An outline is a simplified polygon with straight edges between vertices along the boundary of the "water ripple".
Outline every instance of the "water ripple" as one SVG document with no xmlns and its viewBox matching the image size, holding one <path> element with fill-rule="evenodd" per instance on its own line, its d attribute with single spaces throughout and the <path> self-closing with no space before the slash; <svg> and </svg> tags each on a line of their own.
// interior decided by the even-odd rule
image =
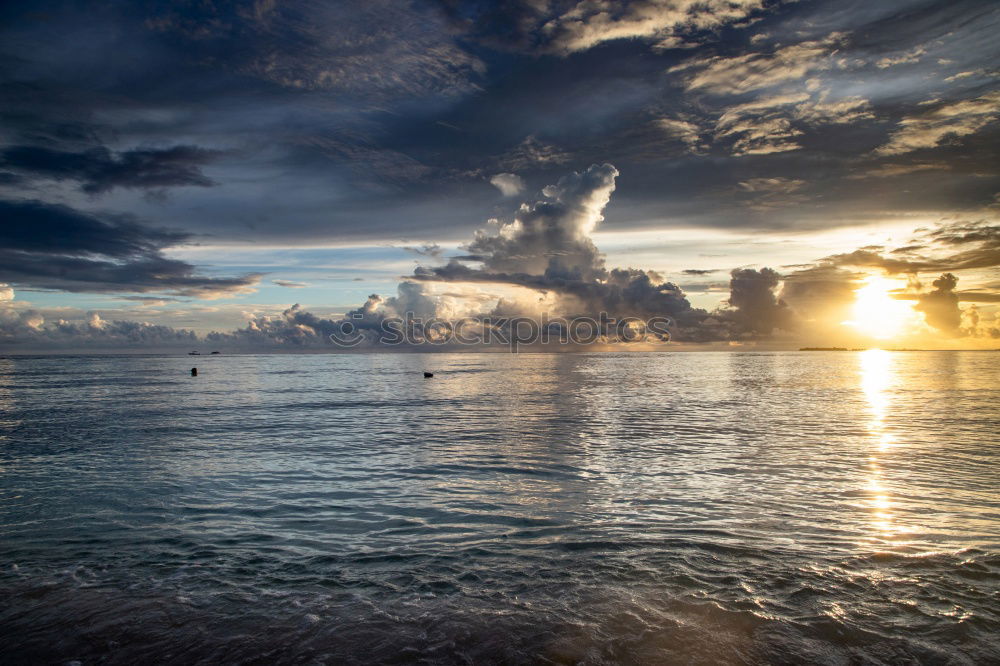
<svg viewBox="0 0 1000 666">
<path fill-rule="evenodd" d="M 0 593 L 1 661 L 13 663 L 340 663 L 902 663 L 1000 663 L 1000 483 L 995 472 L 1000 456 L 1000 367 L 992 353 L 780 353 L 689 354 L 225 356 L 198 359 L 199 378 L 188 377 L 189 357 L 25 357 L 0 359 Z"/>
</svg>

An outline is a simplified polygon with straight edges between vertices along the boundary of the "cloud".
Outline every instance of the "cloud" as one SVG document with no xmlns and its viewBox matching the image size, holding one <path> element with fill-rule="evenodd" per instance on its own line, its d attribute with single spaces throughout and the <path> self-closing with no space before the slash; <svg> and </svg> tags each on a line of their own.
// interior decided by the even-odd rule
<svg viewBox="0 0 1000 666">
<path fill-rule="evenodd" d="M 934 290 L 921 295 L 914 309 L 923 313 L 928 324 L 943 332 L 954 335 L 959 333 L 962 318 L 955 289 L 959 279 L 951 273 L 944 273 L 932 283 Z"/>
<path fill-rule="evenodd" d="M 716 141 L 732 139 L 731 152 L 735 155 L 754 155 L 771 154 L 798 150 L 803 147 L 796 138 L 804 134 L 803 129 L 811 126 L 835 124 L 848 124 L 873 117 L 866 100 L 855 96 L 831 100 L 829 90 L 818 90 L 812 93 L 798 92 L 763 97 L 728 107 L 717 119 L 714 134 Z"/>
<path fill-rule="evenodd" d="M 408 280 L 397 284 L 397 295 L 380 301 L 385 309 L 398 316 L 402 317 L 411 314 L 417 317 L 428 318 L 440 315 L 437 300 L 428 294 L 423 285 Z M 366 306 L 371 303 L 371 298 Z"/>
<path fill-rule="evenodd" d="M 27 174 L 57 180 L 74 180 L 80 182 L 82 191 L 91 194 L 99 194 L 117 187 L 150 189 L 183 186 L 209 187 L 216 184 L 201 172 L 200 167 L 218 158 L 222 152 L 184 145 L 165 149 L 136 149 L 115 153 L 103 146 L 80 152 L 70 152 L 35 146 L 13 146 L 0 151 L 0 165 Z"/>
<path fill-rule="evenodd" d="M 866 274 L 848 269 L 879 269 L 887 273 L 908 276 L 908 288 L 894 291 L 893 298 L 915 302 L 913 309 L 922 313 L 927 324 L 947 335 L 981 337 L 992 335 L 992 327 L 978 327 L 978 319 L 963 327 L 963 319 L 978 318 L 978 311 L 961 310 L 959 302 L 1000 303 L 1000 293 L 987 290 L 957 291 L 958 278 L 953 271 L 978 270 L 1000 266 L 1000 227 L 985 221 L 943 223 L 929 229 L 920 230 L 911 243 L 888 251 L 882 246 L 867 246 L 853 251 L 830 256 L 785 277 L 782 297 L 797 312 L 807 317 L 826 313 L 826 321 L 838 321 L 847 317 L 845 306 L 853 300 L 853 291 L 860 286 Z M 920 273 L 936 273 L 940 276 L 933 281 L 931 291 L 922 291 Z"/>
<path fill-rule="evenodd" d="M 437 267 L 418 267 L 413 276 L 415 280 L 514 285 L 557 296 L 558 314 L 585 314 L 593 317 L 603 312 L 615 316 L 665 316 L 674 320 L 674 340 L 703 341 L 765 335 L 775 329 L 793 326 L 791 311 L 774 295 L 780 278 L 772 269 L 735 271 L 732 276 L 730 305 L 734 308 L 713 313 L 692 306 L 681 288 L 650 271 L 631 268 L 606 268 L 604 257 L 594 244 L 591 235 L 603 219 L 603 212 L 615 187 L 618 170 L 610 164 L 594 165 L 583 171 L 569 175 L 543 190 L 546 200 L 522 205 L 514 220 L 493 233 L 480 231 L 466 248 L 470 255 Z M 482 264 L 478 269 L 465 264 L 474 261 Z"/>
<path fill-rule="evenodd" d="M 349 325 L 351 331 L 361 333 L 367 345 L 380 345 L 385 338 L 386 332 L 382 327 L 382 321 L 388 317 L 403 317 L 407 315 L 425 320 L 437 316 L 437 303 L 425 293 L 422 285 L 407 280 L 398 285 L 396 296 L 384 299 L 377 294 L 371 294 L 363 305 L 337 318 L 322 317 L 305 310 L 298 303 L 285 310 L 279 316 L 259 315 L 251 317 L 245 328 L 226 333 L 214 332 L 207 335 L 206 341 L 215 345 L 226 345 L 241 348 L 293 348 L 333 350 L 331 335 L 343 339 L 344 326 Z"/>
<path fill-rule="evenodd" d="M 858 96 L 850 96 L 831 100 L 829 91 L 821 91 L 818 98 L 807 101 L 795 107 L 793 116 L 797 119 L 813 125 L 832 124 L 852 124 L 862 120 L 873 119 L 875 114 L 870 110 L 870 101 Z"/>
<path fill-rule="evenodd" d="M 373 293 L 363 305 L 340 316 L 321 316 L 296 305 L 277 315 L 253 315 L 244 329 L 206 335 L 204 342 L 244 349 L 332 349 L 330 337 L 348 323 L 364 335 L 364 345 L 377 348 L 387 340 L 382 325 L 387 317 L 411 315 L 421 318 L 471 316 L 480 327 L 489 327 L 488 317 L 547 313 L 552 316 L 669 317 L 672 337 L 677 342 L 747 341 L 797 334 L 812 321 L 844 321 L 836 315 L 851 303 L 861 275 L 849 269 L 878 267 L 891 272 L 909 273 L 949 264 L 983 265 L 990 250 L 1000 247 L 1000 229 L 984 221 L 950 223 L 923 230 L 904 252 L 894 252 L 879 244 L 828 257 L 784 276 L 770 268 L 738 268 L 730 273 L 726 303 L 712 312 L 692 305 L 683 289 L 650 270 L 608 267 L 593 239 L 617 185 L 618 169 L 605 162 L 566 175 L 542 190 L 543 199 L 522 204 L 511 222 L 479 233 L 462 249 L 468 254 L 437 266 L 420 266 L 387 298 Z M 126 219 L 105 219 L 62 208 L 45 211 L 66 226 L 62 237 L 78 236 L 84 249 L 76 259 L 128 266 L 160 256 L 161 249 L 187 240 L 183 234 L 145 228 Z M 85 340 L 139 340 L 145 336 L 155 344 L 194 344 L 188 333 L 94 322 L 57 325 L 38 320 L 38 313 L 14 312 L 10 306 L 5 316 L 7 340 L 67 341 L 74 334 Z M 929 323 L 951 333 L 972 330 L 954 323 L 960 295 L 953 283 L 935 282 L 934 292 L 918 292 L 917 300 Z M 795 196 L 805 184 L 799 179 L 755 177 L 741 181 L 740 190 L 751 196 Z M 10 245 L 25 254 L 52 254 L 44 237 L 11 235 Z M 970 293 L 970 297 L 989 303 L 989 291 Z M 440 259 L 436 244 L 420 255 Z M 684 274 L 701 275 L 712 271 L 688 268 Z M 85 217 L 72 223 L 61 218 L 71 214 Z M 959 311 L 959 322 L 973 314 Z M 429 331 L 412 323 L 422 335 Z"/>
<path fill-rule="evenodd" d="M 14 300 L 15 296 L 14 290 L 9 285 L 4 283 L 0 283 L 0 302 L 9 302 Z"/>
<path fill-rule="evenodd" d="M 333 91 L 383 102 L 404 97 L 438 94 L 453 96 L 475 90 L 474 81 L 485 67 L 479 59 L 455 43 L 444 19 L 428 7 L 417 4 L 404 5 L 388 0 L 369 0 L 363 3 L 279 3 L 268 12 L 251 11 L 236 4 L 230 7 L 219 3 L 197 3 L 193 5 L 162 5 L 145 20 L 145 28 L 180 41 L 188 57 L 295 91 Z"/>
<path fill-rule="evenodd" d="M 673 118 L 661 118 L 656 120 L 656 124 L 670 136 L 684 143 L 691 152 L 696 154 L 703 151 L 705 148 L 701 138 L 701 128 L 695 123 L 685 120 Z"/>
<path fill-rule="evenodd" d="M 800 269 L 784 276 L 780 296 L 796 313 L 799 318 L 806 320 L 815 320 L 830 321 L 838 323 L 847 319 L 849 307 L 855 299 L 855 291 L 862 286 L 865 274 L 830 265 L 822 265 Z"/>
<path fill-rule="evenodd" d="M 914 274 L 924 272 L 949 272 L 988 268 L 1000 266 L 1000 226 L 985 221 L 942 223 L 933 229 L 925 230 L 913 240 L 922 242 L 892 251 L 888 256 L 877 247 L 860 249 L 823 258 L 817 265 L 840 267 L 878 268 L 893 274 Z"/>
<path fill-rule="evenodd" d="M 548 38 L 548 49 L 564 54 L 587 50 L 608 41 L 627 39 L 646 39 L 656 41 L 665 48 L 674 47 L 678 36 L 701 30 L 715 29 L 746 20 L 750 15 L 764 7 L 764 0 L 641 0 L 625 3 L 609 0 L 586 0 L 574 3 L 567 11 L 549 19 L 542 27 L 541 34 Z"/>
<path fill-rule="evenodd" d="M 883 164 L 870 168 L 859 174 L 852 174 L 846 177 L 853 179 L 866 179 L 870 177 L 883 178 L 892 178 L 927 171 L 945 171 L 950 169 L 949 165 L 942 163 L 926 163 L 900 164 Z"/>
<path fill-rule="evenodd" d="M 603 279 L 581 279 L 564 275 L 492 272 L 470 268 L 453 261 L 446 266 L 430 269 L 418 269 L 413 278 L 420 280 L 516 285 L 547 294 L 555 294 L 558 298 L 555 304 L 558 316 L 578 315 L 596 317 L 603 313 L 616 317 L 637 317 L 660 316 L 669 317 L 675 322 L 674 339 L 681 341 L 704 341 L 717 339 L 726 332 L 710 330 L 705 324 L 709 319 L 709 313 L 691 306 L 684 293 L 677 285 L 667 282 L 659 282 L 651 272 L 632 268 L 608 270 Z M 539 310 L 527 311 L 520 309 L 519 314 L 540 314 Z"/>
<path fill-rule="evenodd" d="M 776 295 L 781 278 L 777 272 L 769 268 L 759 270 L 751 269 L 736 269 L 731 272 L 729 305 L 736 309 L 728 315 L 738 324 L 741 332 L 759 335 L 767 335 L 776 329 L 788 330 L 794 327 L 794 314 L 787 304 Z"/>
<path fill-rule="evenodd" d="M 68 202 L 81 200 L 68 190 L 85 185 L 111 194 L 105 201 L 121 210 L 160 216 L 161 222 L 232 239 L 297 244 L 449 237 L 465 212 L 489 207 L 492 188 L 473 186 L 498 173 L 516 173 L 532 183 L 553 182 L 562 163 L 576 168 L 608 159 L 623 169 L 644 171 L 632 180 L 621 208 L 661 207 L 683 199 L 676 212 L 700 226 L 766 225 L 763 215 L 738 223 L 728 196 L 710 201 L 706 195 L 754 175 L 721 154 L 769 155 L 767 160 L 744 160 L 787 165 L 762 175 L 809 173 L 817 192 L 848 170 L 863 171 L 861 155 L 878 145 L 877 133 L 917 101 L 958 88 L 940 77 L 959 71 L 985 67 L 990 50 L 965 49 L 966 29 L 948 20 L 965 12 L 929 6 L 921 20 L 888 7 L 835 12 L 816 3 L 761 2 L 762 7 L 724 27 L 701 30 L 685 16 L 682 24 L 659 29 L 668 3 L 431 1 L 404 5 L 380 0 L 358 3 L 276 2 L 270 11 L 258 12 L 251 3 L 201 2 L 124 5 L 88 18 L 77 3 L 43 3 L 48 21 L 15 10 L 3 28 L 12 57 L 19 58 L 1 90 L 5 145 L 42 147 L 63 157 L 86 156 L 97 145 L 106 153 L 98 166 L 125 162 L 125 155 L 137 147 L 157 151 L 178 144 L 225 148 L 228 153 L 195 170 L 222 187 L 185 186 L 155 211 L 114 179 L 65 180 L 59 189 L 40 179 L 31 196 Z M 524 49 L 536 56 L 582 27 L 605 20 L 624 31 L 568 57 L 525 57 L 525 53 L 498 53 L 458 24 L 470 18 L 497 39 L 524 37 Z M 784 75 L 798 48 L 810 71 L 771 87 L 755 88 L 732 99 L 712 96 L 707 77 L 693 95 L 674 95 L 665 86 L 686 84 L 688 77 L 724 73 L 729 64 L 748 68 L 754 85 Z M 821 100 L 816 93 L 808 100 L 740 120 L 747 132 L 713 137 L 715 116 L 757 98 L 813 91 L 812 85 L 828 86 L 832 96 Z M 957 174 L 911 196 L 883 197 L 884 207 L 868 215 L 903 214 L 909 205 L 921 210 L 942 210 L 975 185 Z M 917 67 L 877 70 L 872 61 L 913 47 L 911 38 L 930 44 L 926 30 L 956 30 L 953 41 L 932 53 L 956 57 L 955 66 L 938 71 L 930 55 Z M 871 191 L 857 184 L 817 212 L 834 225 L 857 219 L 855 206 Z M 879 122 L 844 128 L 852 97 L 868 98 L 869 113 L 878 113 Z M 688 52 L 648 52 L 671 36 L 700 46 Z M 711 4 L 674 3 L 712 24 Z M 748 45 L 750 20 L 764 19 L 751 30 L 766 29 L 773 37 Z M 622 215 L 621 225 L 653 224 L 654 216 Z M 852 36 L 824 47 L 824 38 L 833 29 Z M 831 132 L 812 132 L 809 127 L 832 122 L 842 126 Z M 66 49 L 31 49 L 32 43 L 65 43 Z M 970 167 L 993 173 L 983 160 L 962 159 Z M 664 71 L 686 59 L 692 65 L 671 75 Z M 709 153 L 712 159 L 691 160 L 682 153 Z M 39 178 L 2 168 L 16 178 Z"/>
<path fill-rule="evenodd" d="M 781 117 L 772 117 L 763 119 L 744 120 L 722 129 L 716 136 L 722 138 L 731 137 L 736 138 L 731 149 L 733 154 L 738 156 L 751 155 L 766 155 L 791 151 L 800 149 L 802 145 L 791 139 L 802 134 L 800 130 L 793 128 L 789 120 Z"/>
<path fill-rule="evenodd" d="M 252 317 L 246 327 L 229 333 L 212 332 L 206 336 L 206 341 L 214 345 L 226 345 L 255 348 L 266 347 L 317 347 L 329 349 L 332 345 L 329 336 L 337 332 L 340 321 L 322 318 L 301 309 L 298 303 L 282 312 L 281 316 L 260 315 Z"/>
<path fill-rule="evenodd" d="M 512 173 L 500 173 L 491 177 L 489 182 L 497 188 L 502 193 L 504 197 L 512 197 L 521 193 L 525 188 L 525 184 L 522 178 Z"/>
<path fill-rule="evenodd" d="M 400 248 L 415 255 L 433 258 L 440 258 L 444 252 L 441 246 L 436 243 L 426 243 L 419 246 L 404 246 Z"/>
<path fill-rule="evenodd" d="M 350 132 L 342 131 L 332 135 L 309 135 L 297 139 L 298 147 L 336 161 L 344 165 L 346 172 L 350 173 L 352 180 L 368 188 L 381 189 L 387 186 L 397 187 L 424 181 L 434 173 L 434 169 L 402 152 L 372 145 L 370 140 Z"/>
<path fill-rule="evenodd" d="M 122 216 L 99 216 L 60 205 L 29 201 L 0 201 L 0 279 L 16 285 L 73 292 L 108 293 L 138 293 L 156 291 L 197 298 L 216 298 L 251 292 L 260 279 L 259 273 L 235 278 L 215 278 L 198 275 L 194 266 L 162 255 L 164 249 L 189 241 L 188 234 L 142 226 Z"/>
<path fill-rule="evenodd" d="M 588 50 L 613 41 L 624 40 L 641 40 L 657 50 L 683 47 L 689 44 L 688 38 L 697 39 L 698 33 L 746 23 L 767 7 L 765 0 L 611 0 L 570 0 L 563 2 L 551 2 L 535 0 L 515 0 L 501 5 L 464 0 L 438 0 L 455 24 L 491 45 L 535 53 L 551 53 L 566 56 Z"/>
<path fill-rule="evenodd" d="M 149 308 L 162 306 L 180 300 L 176 298 L 155 296 L 145 296 L 126 295 L 122 296 L 117 296 L 118 299 L 126 301 L 139 303 L 139 307 L 144 308 L 149 307 Z"/>
<path fill-rule="evenodd" d="M 306 283 L 293 281 L 282 279 L 273 279 L 272 283 L 278 286 L 286 288 L 304 288 L 310 286 Z"/>
<path fill-rule="evenodd" d="M 497 165 L 503 168 L 518 171 L 562 164 L 570 161 L 571 155 L 558 147 L 541 141 L 533 135 L 529 135 L 516 146 L 497 158 Z"/>
<path fill-rule="evenodd" d="M 919 62 L 921 56 L 926 55 L 926 48 L 922 47 L 913 47 L 915 48 L 895 56 L 886 56 L 879 59 L 876 63 L 878 68 L 883 69 L 903 64 L 911 64 Z"/>
<path fill-rule="evenodd" d="M 966 71 L 960 72 L 945 78 L 944 80 L 950 83 L 974 76 L 981 73 L 977 70 L 972 70 L 970 71 Z"/>
<path fill-rule="evenodd" d="M 753 178 L 739 183 L 739 188 L 747 192 L 756 193 L 772 193 L 787 194 L 800 190 L 806 181 L 795 179 L 791 179 L 780 177 L 773 178 Z"/>
<path fill-rule="evenodd" d="M 812 72 L 829 69 L 835 65 L 833 56 L 845 36 L 840 33 L 832 33 L 825 38 L 777 48 L 771 52 L 755 52 L 734 56 L 715 56 L 704 58 L 696 58 L 670 69 L 671 73 L 681 73 L 687 91 L 701 91 L 717 95 L 736 95 L 774 87 L 787 82 L 803 80 Z"/>
<path fill-rule="evenodd" d="M 185 348 L 195 345 L 198 341 L 197 335 L 191 331 L 143 322 L 121 320 L 105 321 L 97 313 L 91 313 L 85 322 L 73 322 L 62 320 L 47 322 L 41 314 L 34 310 L 17 311 L 9 308 L 0 308 L 0 342 L 14 349 L 21 347 L 32 349 L 78 349 L 82 348 L 117 349 L 128 347 L 147 349 L 152 348 Z"/>
<path fill-rule="evenodd" d="M 802 203 L 808 200 L 807 197 L 798 193 L 807 183 L 803 180 L 778 177 L 770 178 L 752 178 L 739 183 L 739 189 L 747 194 L 749 198 L 748 207 L 757 210 L 768 210 Z"/>
<path fill-rule="evenodd" d="M 899 124 L 899 128 L 891 136 L 887 143 L 875 150 L 876 155 L 897 155 L 936 147 L 950 137 L 956 138 L 972 134 L 997 120 L 1000 115 L 1000 92 L 993 92 L 971 99 L 937 105 L 930 110 L 904 117 Z"/>
<path fill-rule="evenodd" d="M 522 205 L 512 222 L 502 226 L 494 233 L 479 231 L 464 249 L 470 254 L 438 267 L 418 267 L 412 276 L 416 281 L 431 282 L 440 281 L 520 286 L 541 293 L 555 295 L 558 315 L 583 314 L 595 316 L 602 312 L 617 316 L 670 316 L 676 323 L 677 339 L 695 340 L 716 337 L 704 324 L 709 317 L 707 312 L 692 307 L 681 289 L 650 272 L 632 268 L 609 270 L 591 235 L 603 219 L 603 211 L 614 189 L 618 170 L 610 164 L 594 165 L 583 171 L 569 174 L 543 190 L 544 200 Z M 480 268 L 469 267 L 465 262 L 479 262 Z"/>
<path fill-rule="evenodd" d="M 603 260 L 589 235 L 603 219 L 602 211 L 614 190 L 618 171 L 608 163 L 562 177 L 556 185 L 551 185 L 542 190 L 547 200 L 522 205 L 512 223 L 502 226 L 495 236 L 480 231 L 466 249 L 472 255 L 482 257 L 485 269 L 500 272 L 541 274 L 589 279 L 604 274 Z"/>
<path fill-rule="evenodd" d="M 933 229 L 925 232 L 925 236 L 935 242 L 950 246 L 958 246 L 973 243 L 981 243 L 988 247 L 1000 247 L 1000 225 L 992 223 L 986 220 L 971 222 L 957 222 L 939 225 Z"/>
<path fill-rule="evenodd" d="M 0 245 L 4 250 L 31 253 L 57 253 L 63 250 L 74 255 L 101 255 L 117 258 L 141 257 L 152 254 L 167 246 L 179 244 L 187 240 L 187 234 L 165 230 L 145 228 L 126 219 L 118 218 L 107 221 L 65 206 L 34 201 L 0 201 L 0 218 L 5 222 L 0 227 Z"/>
</svg>

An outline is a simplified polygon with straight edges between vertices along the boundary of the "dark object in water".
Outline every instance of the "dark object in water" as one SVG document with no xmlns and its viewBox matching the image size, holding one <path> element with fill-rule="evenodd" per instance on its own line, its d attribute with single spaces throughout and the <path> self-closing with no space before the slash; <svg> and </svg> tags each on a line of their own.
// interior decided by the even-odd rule
<svg viewBox="0 0 1000 666">
<path fill-rule="evenodd" d="M 434 376 L 433 373 L 425 371 L 423 374 L 425 378 L 430 378 Z"/>
<path fill-rule="evenodd" d="M 201 355 L 199 351 L 192 351 L 187 354 L 189 355 Z"/>
<path fill-rule="evenodd" d="M 212 350 L 211 355 L 218 355 L 221 353 L 218 351 L 213 351 Z"/>
<path fill-rule="evenodd" d="M 192 368 L 191 369 L 191 376 L 198 376 L 198 371 L 196 367 Z"/>
</svg>

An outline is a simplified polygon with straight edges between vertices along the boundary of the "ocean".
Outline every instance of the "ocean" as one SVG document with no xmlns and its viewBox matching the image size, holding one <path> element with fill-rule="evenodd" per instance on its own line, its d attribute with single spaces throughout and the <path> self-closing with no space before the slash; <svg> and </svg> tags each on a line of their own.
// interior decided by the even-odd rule
<svg viewBox="0 0 1000 666">
<path fill-rule="evenodd" d="M 0 360 L 0 662 L 7 664 L 304 664 L 332 663 L 521 664 L 971 664 L 1000 662 L 1000 354 L 985 352 L 867 352 L 503 354 L 410 354 L 6 357 Z"/>
</svg>

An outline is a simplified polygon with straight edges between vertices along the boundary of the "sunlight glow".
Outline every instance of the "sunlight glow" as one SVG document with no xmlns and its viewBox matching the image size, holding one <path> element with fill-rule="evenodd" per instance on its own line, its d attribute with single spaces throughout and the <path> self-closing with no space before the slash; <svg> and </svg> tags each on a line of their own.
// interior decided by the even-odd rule
<svg viewBox="0 0 1000 666">
<path fill-rule="evenodd" d="M 895 358 L 892 351 L 874 349 L 859 353 L 860 386 L 868 405 L 869 417 L 867 428 L 873 446 L 868 457 L 869 474 L 866 486 L 869 496 L 865 503 L 870 512 L 870 525 L 876 540 L 898 537 L 917 530 L 915 526 L 901 524 L 893 513 L 899 500 L 893 501 L 890 484 L 886 481 L 883 465 L 895 455 L 894 449 L 899 445 L 887 424 L 891 408 L 890 389 L 895 380 Z"/>
<path fill-rule="evenodd" d="M 899 336 L 915 318 L 915 314 L 909 302 L 893 299 L 890 293 L 896 286 L 892 281 L 878 275 L 872 275 L 865 280 L 864 285 L 855 292 L 855 301 L 852 311 L 852 319 L 843 323 L 854 327 L 860 332 L 875 338 L 884 340 Z"/>
</svg>

